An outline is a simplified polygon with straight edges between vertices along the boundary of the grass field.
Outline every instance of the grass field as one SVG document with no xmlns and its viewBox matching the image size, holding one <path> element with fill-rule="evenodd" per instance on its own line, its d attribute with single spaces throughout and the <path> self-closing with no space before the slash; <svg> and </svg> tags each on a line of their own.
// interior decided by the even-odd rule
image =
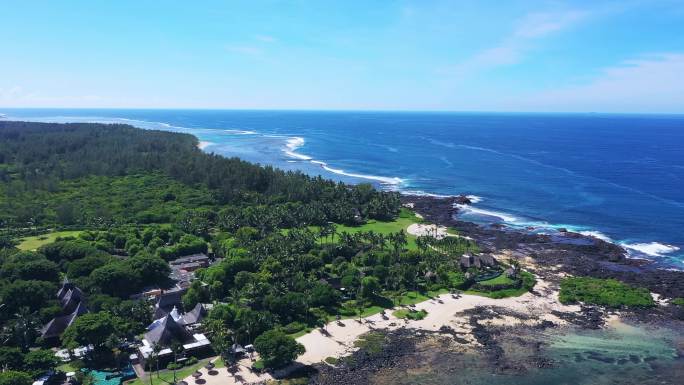
<svg viewBox="0 0 684 385">
<path fill-rule="evenodd" d="M 479 282 L 480 285 L 489 286 L 510 284 L 514 284 L 516 282 L 505 275 L 502 272 L 502 274 L 494 278 L 487 280 Z"/>
<path fill-rule="evenodd" d="M 179 381 L 191 375 L 191 374 L 205 365 L 213 358 L 201 359 L 197 364 L 185 367 L 176 371 L 176 379 Z M 154 385 L 168 385 L 173 379 L 173 372 L 168 370 L 159 370 L 159 379 L 156 373 L 154 373 L 151 384 Z M 137 379 L 126 382 L 123 384 L 130 385 L 150 385 L 150 380 L 149 377 L 144 379 Z M 220 359 L 215 362 L 216 368 L 224 367 L 223 363 Z"/>
<path fill-rule="evenodd" d="M 362 226 L 351 226 L 336 224 L 336 232 L 339 233 L 346 232 L 352 234 L 362 232 L 367 232 L 372 231 L 376 233 L 385 235 L 398 232 L 402 230 L 406 232 L 407 227 L 415 223 L 419 223 L 423 222 L 420 218 L 416 217 L 415 213 L 402 207 L 398 218 L 393 221 L 384 221 L 370 220 Z M 418 249 L 415 242 L 416 237 L 412 235 L 407 234 L 407 249 L 412 250 Z M 312 226 L 311 231 L 318 232 L 319 228 L 316 226 Z M 336 235 L 332 242 L 337 242 L 338 238 Z"/>
<path fill-rule="evenodd" d="M 80 231 L 60 231 L 35 236 L 27 237 L 22 239 L 17 247 L 21 250 L 35 250 L 41 246 L 50 243 L 54 242 L 58 237 L 77 236 L 82 232 Z"/>
</svg>

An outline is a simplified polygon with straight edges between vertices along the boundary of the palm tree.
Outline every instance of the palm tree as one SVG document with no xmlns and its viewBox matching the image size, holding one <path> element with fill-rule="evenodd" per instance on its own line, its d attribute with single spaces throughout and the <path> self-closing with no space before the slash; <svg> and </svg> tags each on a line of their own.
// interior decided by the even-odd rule
<svg viewBox="0 0 684 385">
<path fill-rule="evenodd" d="M 37 337 L 36 331 L 40 327 L 37 312 L 31 312 L 28 307 L 21 307 L 14 315 L 15 319 L 9 326 L 6 332 L 8 339 L 14 339 L 17 344 L 26 352 L 29 348 L 33 343 Z"/>
<path fill-rule="evenodd" d="M 407 239 L 405 234 L 402 229 L 399 232 L 395 233 L 389 234 L 389 239 L 394 249 L 396 255 L 397 254 L 398 255 L 403 246 L 407 244 Z"/>
<path fill-rule="evenodd" d="M 234 342 L 235 336 L 225 325 L 221 320 L 211 320 L 207 326 L 207 330 L 209 331 L 211 344 L 214 349 L 224 361 L 229 357 L 225 356 Z"/>
<path fill-rule="evenodd" d="M 149 362 L 150 372 L 149 377 L 150 381 L 150 385 L 153 385 L 153 373 L 152 366 L 153 364 L 156 368 L 156 372 L 158 377 L 159 377 L 159 354 L 161 350 L 161 346 L 160 346 L 156 344 L 153 346 L 153 350 L 151 354 L 150 353 Z"/>
<path fill-rule="evenodd" d="M 329 233 L 331 237 L 331 246 L 334 242 L 335 237 L 337 234 L 337 227 L 335 223 L 331 222 L 329 222 Z"/>
</svg>

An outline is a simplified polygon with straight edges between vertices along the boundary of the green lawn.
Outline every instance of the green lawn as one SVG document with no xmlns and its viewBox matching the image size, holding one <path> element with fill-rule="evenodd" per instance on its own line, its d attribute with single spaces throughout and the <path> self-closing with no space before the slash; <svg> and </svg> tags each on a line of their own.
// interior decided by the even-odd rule
<svg viewBox="0 0 684 385">
<path fill-rule="evenodd" d="M 189 376 L 195 371 L 203 367 L 213 358 L 201 359 L 197 364 L 185 367 L 176 371 L 176 379 L 179 381 Z M 169 382 L 173 380 L 173 372 L 168 370 L 159 370 L 159 379 L 156 373 L 153 374 L 152 385 L 168 385 Z M 150 385 L 150 380 L 148 376 L 144 379 L 136 379 L 124 383 L 127 385 Z M 223 367 L 223 362 L 219 359 L 216 363 L 216 367 Z"/>
<path fill-rule="evenodd" d="M 56 369 L 59 371 L 66 372 L 64 373 L 72 372 L 76 372 L 78 369 L 73 366 L 71 366 L 73 365 L 69 362 L 59 365 Z"/>
<path fill-rule="evenodd" d="M 499 285 L 509 284 L 513 284 L 516 282 L 505 275 L 502 272 L 502 274 L 494 278 L 488 280 L 482 281 L 479 282 L 480 285 L 490 286 Z"/>
<path fill-rule="evenodd" d="M 370 220 L 362 226 L 351 226 L 336 224 L 336 229 L 337 233 L 346 232 L 352 234 L 362 232 L 367 232 L 372 231 L 376 233 L 385 235 L 398 232 L 402 230 L 405 232 L 409 225 L 416 223 L 420 223 L 423 221 L 416 216 L 414 212 L 405 208 L 402 208 L 398 218 L 393 221 L 384 221 Z M 415 241 L 416 237 L 412 235 L 407 234 L 407 248 L 410 250 L 416 250 L 417 248 Z M 316 225 L 309 228 L 316 233 L 319 229 Z M 337 242 L 339 237 L 335 236 L 332 242 Z"/>
<path fill-rule="evenodd" d="M 28 237 L 22 239 L 17 247 L 21 250 L 35 250 L 41 246 L 54 242 L 58 237 L 65 237 L 70 236 L 77 237 L 82 231 L 59 231 L 40 235 Z"/>
<path fill-rule="evenodd" d="M 438 296 L 450 292 L 446 289 L 441 289 L 437 291 L 429 291 L 426 293 L 422 293 L 415 291 L 411 291 L 403 293 L 400 295 L 387 294 L 384 298 L 387 302 L 387 306 L 374 305 L 363 307 L 361 310 L 361 317 L 363 318 L 380 313 L 384 310 L 389 309 L 393 307 L 405 305 L 411 305 L 426 301 Z M 341 319 L 355 319 L 359 318 L 358 312 L 357 314 L 348 316 L 342 316 Z M 330 316 L 329 321 L 335 320 L 335 316 Z"/>
<path fill-rule="evenodd" d="M 424 221 L 416 216 L 414 212 L 406 208 L 402 208 L 397 219 L 392 221 L 386 221 L 370 220 L 366 223 L 360 226 L 352 226 L 336 224 L 336 231 L 338 234 L 344 232 L 352 234 L 362 232 L 367 232 L 372 231 L 376 233 L 386 235 L 398 232 L 402 230 L 406 233 L 407 228 L 414 223 L 424 223 Z M 416 236 L 407 234 L 407 249 L 412 250 L 416 250 L 417 246 L 415 242 Z M 319 226 L 310 226 L 309 229 L 317 234 L 319 230 Z M 458 235 L 455 229 L 449 229 L 448 233 L 452 235 Z M 339 237 L 335 236 L 332 242 L 337 242 Z M 287 233 L 288 229 L 284 229 L 282 233 Z"/>
<path fill-rule="evenodd" d="M 309 333 L 310 332 L 314 330 L 315 329 L 311 327 L 307 327 L 295 333 L 287 334 L 291 337 L 296 339 L 297 338 Z M 329 319 L 329 321 L 334 319 L 335 318 L 331 316 Z"/>
<path fill-rule="evenodd" d="M 523 287 L 520 288 L 514 288 L 488 292 L 484 291 L 468 290 L 464 291 L 465 294 L 476 295 L 490 298 L 494 299 L 498 299 L 512 297 L 518 297 L 530 291 L 527 288 Z"/>
<path fill-rule="evenodd" d="M 520 296 L 530 291 L 537 282 L 532 273 L 523 270 L 520 274 L 522 279 L 522 285 L 518 288 L 512 288 L 494 291 L 486 291 L 468 290 L 464 292 L 467 294 L 477 295 L 495 299 Z M 492 285 L 514 282 L 503 274 L 501 276 L 485 281 L 479 282 L 479 284 Z"/>
</svg>

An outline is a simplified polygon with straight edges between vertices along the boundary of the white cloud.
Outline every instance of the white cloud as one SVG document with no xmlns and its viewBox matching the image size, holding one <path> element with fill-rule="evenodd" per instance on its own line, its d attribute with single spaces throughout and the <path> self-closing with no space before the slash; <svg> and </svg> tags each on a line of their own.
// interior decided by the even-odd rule
<svg viewBox="0 0 684 385">
<path fill-rule="evenodd" d="M 515 64 L 523 60 L 526 54 L 533 49 L 536 42 L 552 34 L 572 26 L 584 19 L 588 15 L 587 11 L 574 11 L 543 13 L 530 13 L 518 21 L 512 33 L 501 41 L 498 45 L 484 49 L 454 67 L 454 72 L 461 77 L 472 73 L 497 67 Z"/>
<path fill-rule="evenodd" d="M 104 99 L 96 95 L 69 95 L 55 96 L 42 92 L 30 91 L 20 86 L 13 86 L 8 88 L 0 88 L 0 106 L 5 107 L 50 107 L 55 106 L 78 107 L 86 107 L 96 105 Z"/>
<path fill-rule="evenodd" d="M 556 13 L 531 13 L 519 21 L 514 36 L 523 39 L 532 39 L 544 37 L 552 33 L 559 31 L 572 25 L 580 21 L 587 15 L 586 11 L 576 11 L 571 11 Z"/>
<path fill-rule="evenodd" d="M 673 52 L 649 55 L 625 61 L 615 66 L 604 68 L 594 79 L 584 83 L 542 92 L 525 97 L 520 95 L 510 105 L 517 109 L 555 111 L 590 111 L 613 112 L 684 112 L 684 53 Z"/>
</svg>

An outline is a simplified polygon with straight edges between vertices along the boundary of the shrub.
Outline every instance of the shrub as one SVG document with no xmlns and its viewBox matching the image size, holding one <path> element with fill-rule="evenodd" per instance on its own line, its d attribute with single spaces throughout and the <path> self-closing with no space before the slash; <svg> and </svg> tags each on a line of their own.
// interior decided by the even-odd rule
<svg viewBox="0 0 684 385">
<path fill-rule="evenodd" d="M 305 347 L 280 330 L 274 329 L 265 332 L 254 340 L 254 346 L 257 351 L 263 360 L 266 367 L 275 369 L 280 368 L 290 363 L 298 356 L 305 352 Z"/>
<path fill-rule="evenodd" d="M 654 306 L 654 302 L 648 290 L 643 288 L 635 288 L 614 279 L 602 279 L 587 277 L 570 277 L 561 281 L 561 287 L 559 297 L 560 302 L 565 304 L 570 303 L 582 302 L 590 304 L 601 305 L 612 307 L 647 307 Z"/>
<path fill-rule="evenodd" d="M 674 298 L 671 302 L 672 304 L 680 306 L 684 306 L 684 298 L 680 297 L 676 298 Z"/>
<path fill-rule="evenodd" d="M 379 332 L 370 332 L 366 334 L 359 337 L 359 339 L 354 342 L 354 346 L 365 351 L 367 353 L 373 355 L 382 352 L 384 346 L 386 342 L 386 338 L 384 333 Z"/>
<path fill-rule="evenodd" d="M 299 332 L 307 327 L 306 326 L 306 325 L 300 322 L 296 321 L 294 321 L 282 327 L 282 330 L 287 334 L 293 334 Z"/>
<path fill-rule="evenodd" d="M 260 372 L 264 370 L 265 368 L 265 366 L 264 361 L 260 360 L 256 360 L 252 365 L 252 369 L 257 372 Z"/>
<path fill-rule="evenodd" d="M 26 373 L 17 371 L 8 370 L 0 373 L 0 385 L 30 385 L 33 381 L 30 375 Z"/>
<path fill-rule="evenodd" d="M 327 357 L 326 359 L 325 357 L 325 362 L 331 365 L 337 365 L 339 363 L 339 359 L 335 357 Z"/>
<path fill-rule="evenodd" d="M 425 310 L 420 310 L 418 311 L 412 310 L 401 309 L 394 312 L 393 315 L 398 318 L 403 319 L 420 320 L 424 319 L 427 315 L 429 313 Z"/>
</svg>

